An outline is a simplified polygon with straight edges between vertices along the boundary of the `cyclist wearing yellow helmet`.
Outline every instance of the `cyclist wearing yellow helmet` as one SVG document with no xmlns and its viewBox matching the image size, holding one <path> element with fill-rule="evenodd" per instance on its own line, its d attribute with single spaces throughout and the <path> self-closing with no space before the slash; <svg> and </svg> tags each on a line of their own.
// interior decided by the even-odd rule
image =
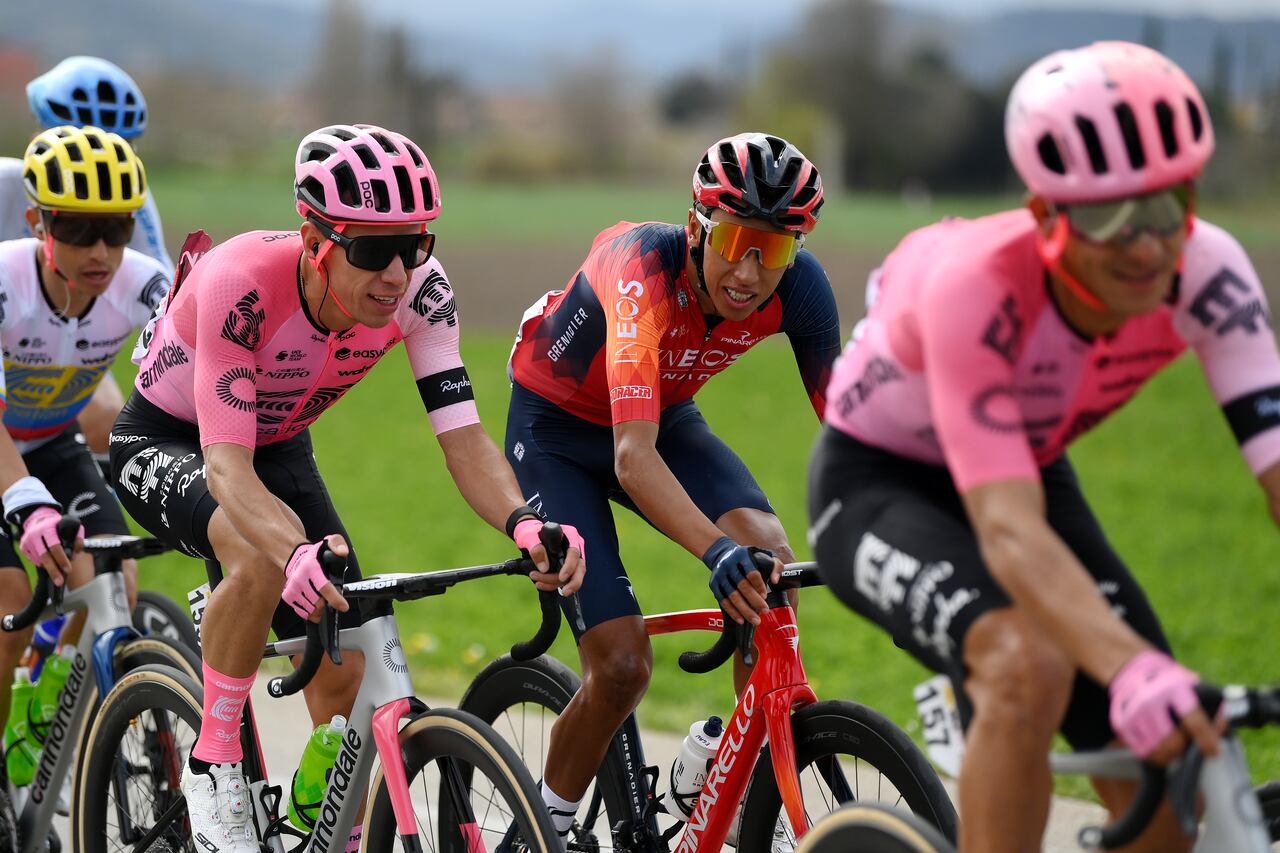
<svg viewBox="0 0 1280 853">
<path fill-rule="evenodd" d="M 145 171 L 125 139 L 98 129 L 66 126 L 44 131 L 29 144 L 23 162 L 23 181 L 31 206 L 26 215 L 35 237 L 0 242 L 0 343 L 3 347 L 0 401 L 5 429 L 0 432 L 0 485 L 5 519 L 23 531 L 17 545 L 30 561 L 42 564 L 58 582 L 76 586 L 92 577 L 92 562 L 83 555 L 69 563 L 53 531 L 62 510 L 79 516 L 86 536 L 129 533 L 123 515 L 79 433 L 76 420 L 126 340 L 145 324 L 170 285 L 167 270 L 156 260 L 126 248 L 146 192 Z M 16 612 L 31 594 L 12 539 L 0 535 L 0 612 Z M 29 632 L 0 634 L 0 715 L 8 712 L 10 673 L 29 639 Z M 80 626 L 73 621 L 68 635 L 74 640 Z"/>
</svg>

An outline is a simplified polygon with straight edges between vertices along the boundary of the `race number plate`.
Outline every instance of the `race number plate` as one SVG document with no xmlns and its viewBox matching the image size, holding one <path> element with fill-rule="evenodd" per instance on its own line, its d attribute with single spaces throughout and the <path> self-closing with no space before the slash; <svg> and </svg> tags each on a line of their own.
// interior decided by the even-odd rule
<svg viewBox="0 0 1280 853">
<path fill-rule="evenodd" d="M 951 681 L 947 676 L 938 675 L 920 684 L 914 689 L 913 694 L 923 726 L 923 735 L 929 757 L 939 769 L 953 777 L 958 777 L 964 750 L 964 736 L 959 713 Z"/>
<path fill-rule="evenodd" d="M 203 613 L 208 603 L 211 590 L 209 583 L 205 583 L 189 592 L 187 597 L 190 611 L 198 639 L 201 634 L 202 621 Z"/>
</svg>

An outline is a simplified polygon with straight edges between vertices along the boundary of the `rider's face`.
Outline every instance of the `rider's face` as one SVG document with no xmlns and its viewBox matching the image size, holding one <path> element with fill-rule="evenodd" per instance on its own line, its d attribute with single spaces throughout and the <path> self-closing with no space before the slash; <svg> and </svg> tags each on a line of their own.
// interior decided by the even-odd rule
<svg viewBox="0 0 1280 853">
<path fill-rule="evenodd" d="M 57 268 L 80 292 L 92 297 L 100 296 L 108 289 L 123 260 L 125 245 L 111 246 L 102 238 L 87 246 L 80 246 L 54 238 L 52 242 L 53 261 Z M 68 221 L 80 218 L 105 219 L 111 218 L 130 219 L 130 214 L 96 214 L 88 218 L 77 214 L 58 213 L 59 217 Z M 47 220 L 36 219 L 35 223 L 39 228 L 39 235 L 44 238 Z M 39 254 L 43 259 L 43 251 Z"/>
<path fill-rule="evenodd" d="M 383 270 L 371 271 L 351 265 L 342 246 L 333 245 L 322 259 L 332 292 L 358 324 L 379 329 L 390 322 L 406 292 L 413 271 L 406 268 L 400 256 L 394 256 Z M 344 236 L 354 238 L 364 236 L 418 234 L 422 232 L 421 225 L 407 224 L 390 226 L 350 225 L 343 230 Z M 321 321 L 330 328 L 347 328 L 351 323 L 333 306 L 326 304 L 321 308 Z M 302 234 L 308 253 L 317 242 L 323 248 L 325 239 L 311 222 L 302 224 Z"/>
<path fill-rule="evenodd" d="M 1069 236 L 1063 256 L 1063 265 L 1073 274 L 1115 315 L 1130 317 L 1148 313 L 1159 307 L 1167 298 L 1171 290 L 1187 235 L 1185 231 L 1179 231 L 1169 236 L 1161 236 L 1145 231 L 1128 244 L 1111 242 L 1095 243 L 1074 235 Z"/>
<path fill-rule="evenodd" d="M 762 265 L 759 250 L 749 250 L 737 262 L 730 262 L 713 249 L 708 240 L 703 255 L 703 273 L 708 293 L 696 292 L 703 309 L 731 321 L 743 321 L 775 292 L 788 266 L 771 269 Z M 736 224 L 771 233 L 790 234 L 762 220 L 741 218 L 716 208 L 711 215 L 711 221 Z M 693 210 L 689 213 L 689 245 L 696 246 L 701 236 L 702 226 Z"/>
</svg>

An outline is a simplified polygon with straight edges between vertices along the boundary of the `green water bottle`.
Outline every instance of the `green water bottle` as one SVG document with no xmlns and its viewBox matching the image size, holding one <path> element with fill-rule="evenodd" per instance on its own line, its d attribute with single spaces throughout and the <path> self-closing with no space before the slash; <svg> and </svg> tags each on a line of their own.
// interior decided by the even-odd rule
<svg viewBox="0 0 1280 853">
<path fill-rule="evenodd" d="M 66 683 L 77 655 L 77 649 L 72 645 L 64 645 L 60 653 L 51 657 L 46 661 L 34 686 L 31 702 L 30 715 L 30 729 L 37 742 L 43 744 L 46 738 L 49 727 L 57 713 L 60 693 Z"/>
<path fill-rule="evenodd" d="M 14 673 L 14 680 L 11 693 L 10 709 L 4 735 L 5 759 L 9 780 L 16 787 L 28 786 L 33 780 L 39 757 L 39 752 L 30 735 L 28 715 L 34 689 L 30 681 L 29 670 L 25 667 L 16 667 Z"/>
<path fill-rule="evenodd" d="M 305 748 L 298 768 L 293 777 L 290 800 L 287 807 L 288 819 L 299 829 L 310 831 L 314 826 L 327 785 L 330 771 L 334 765 L 347 725 L 346 717 L 336 714 L 329 723 L 318 726 L 311 735 Z"/>
</svg>

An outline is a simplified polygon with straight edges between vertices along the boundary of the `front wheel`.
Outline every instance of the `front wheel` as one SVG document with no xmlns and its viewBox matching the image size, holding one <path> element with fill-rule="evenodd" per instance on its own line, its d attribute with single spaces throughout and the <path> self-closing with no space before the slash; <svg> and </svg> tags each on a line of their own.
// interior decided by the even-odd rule
<svg viewBox="0 0 1280 853">
<path fill-rule="evenodd" d="M 537 786 L 513 749 L 487 725 L 470 714 L 454 709 L 435 709 L 413 718 L 400 732 L 401 751 L 414 808 L 420 848 L 426 851 L 528 850 L 534 853 L 558 853 L 562 848 Z M 365 831 L 368 853 L 389 853 L 397 848 L 398 831 L 385 778 L 380 770 L 374 781 L 374 799 Z"/>
<path fill-rule="evenodd" d="M 81 759 L 81 766 L 72 813 L 72 849 L 84 853 L 113 853 L 134 849 L 156 824 L 164 826 L 150 850 L 198 852 L 190 836 L 180 785 L 182 766 L 196 739 L 202 715 L 202 688 L 188 674 L 167 665 L 146 665 L 125 674 L 104 700 L 94 720 Z"/>
<path fill-rule="evenodd" d="M 811 825 L 822 815 L 848 803 L 874 801 L 913 812 L 954 842 L 957 825 L 956 812 L 937 774 L 909 737 L 889 720 L 871 709 L 849 701 L 829 700 L 803 707 L 792 716 L 792 727 L 805 811 Z M 785 815 L 777 786 L 770 750 L 764 750 L 754 772 L 743 812 L 740 853 L 768 853 L 771 849 L 795 847 L 795 836 Z"/>
<path fill-rule="evenodd" d="M 949 853 L 955 849 L 934 827 L 926 823 L 913 813 L 888 807 L 878 803 L 859 803 L 844 807 L 818 820 L 797 848 L 796 853 L 846 853 L 851 850 L 863 853 Z"/>
</svg>

